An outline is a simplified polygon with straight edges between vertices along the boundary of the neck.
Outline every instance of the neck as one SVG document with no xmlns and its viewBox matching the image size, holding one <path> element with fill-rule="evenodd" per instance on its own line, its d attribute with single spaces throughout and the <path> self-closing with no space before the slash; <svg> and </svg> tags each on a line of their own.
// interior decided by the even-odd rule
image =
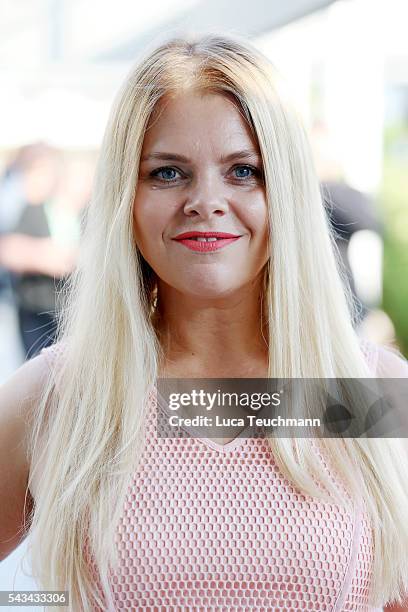
<svg viewBox="0 0 408 612">
<path fill-rule="evenodd" d="M 245 376 L 262 372 L 261 376 L 266 376 L 268 353 L 266 318 L 261 306 L 261 289 L 259 280 L 227 296 L 209 299 L 182 293 L 160 282 L 158 289 L 158 306 L 157 329 L 166 362 L 162 366 L 162 372 L 180 371 L 184 377 L 194 377 L 191 373 L 221 378 L 232 372 Z"/>
</svg>

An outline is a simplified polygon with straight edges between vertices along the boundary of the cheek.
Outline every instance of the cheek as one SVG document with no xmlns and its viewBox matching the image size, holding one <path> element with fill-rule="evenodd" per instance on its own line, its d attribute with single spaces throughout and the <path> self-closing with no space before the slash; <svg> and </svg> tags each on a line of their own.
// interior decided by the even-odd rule
<svg viewBox="0 0 408 612">
<path fill-rule="evenodd" d="M 138 196 L 135 199 L 133 207 L 133 219 L 134 235 L 138 246 L 144 255 L 144 253 L 148 242 L 148 238 L 151 233 L 151 223 L 149 211 L 149 207 L 146 206 L 144 199 Z"/>
<path fill-rule="evenodd" d="M 250 230 L 254 239 L 259 240 L 264 240 L 268 233 L 268 210 L 265 198 L 263 194 L 259 194 L 247 201 L 245 206 L 241 208 L 244 216 L 243 221 Z"/>
<path fill-rule="evenodd" d="M 154 198 L 149 198 L 145 197 L 141 194 L 137 194 L 133 207 L 133 219 L 134 233 L 137 244 L 142 251 L 149 252 L 156 252 L 160 246 L 160 242 L 168 222 L 168 220 L 165 207 L 161 206 Z"/>
</svg>

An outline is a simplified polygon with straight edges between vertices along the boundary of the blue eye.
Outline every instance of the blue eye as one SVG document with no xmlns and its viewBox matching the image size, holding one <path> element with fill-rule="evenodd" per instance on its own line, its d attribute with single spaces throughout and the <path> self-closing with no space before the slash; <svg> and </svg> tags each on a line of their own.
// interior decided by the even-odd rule
<svg viewBox="0 0 408 612">
<path fill-rule="evenodd" d="M 241 166 L 236 166 L 233 171 L 239 171 L 243 170 L 248 172 L 248 171 L 252 172 L 252 176 L 251 174 L 247 174 L 243 175 L 241 174 L 236 177 L 240 179 L 251 178 L 258 173 L 257 169 L 247 165 L 239 165 Z"/>
<path fill-rule="evenodd" d="M 179 171 L 172 167 L 162 167 L 155 170 L 151 173 L 151 176 L 156 177 L 156 176 L 161 180 L 164 182 L 173 182 L 178 179 L 174 177 L 169 176 L 169 173 L 175 173 L 179 172 Z M 162 177 L 159 176 L 160 173 L 162 173 Z M 166 176 L 167 173 L 167 178 Z"/>
<path fill-rule="evenodd" d="M 167 184 L 176 182 L 180 179 L 175 175 L 181 174 L 181 171 L 173 167 L 166 166 L 158 168 L 150 173 L 150 176 L 156 178 L 162 182 Z M 234 177 L 241 182 L 256 178 L 260 178 L 262 173 L 258 168 L 248 165 L 239 165 L 232 168 L 233 172 L 239 171 Z"/>
</svg>

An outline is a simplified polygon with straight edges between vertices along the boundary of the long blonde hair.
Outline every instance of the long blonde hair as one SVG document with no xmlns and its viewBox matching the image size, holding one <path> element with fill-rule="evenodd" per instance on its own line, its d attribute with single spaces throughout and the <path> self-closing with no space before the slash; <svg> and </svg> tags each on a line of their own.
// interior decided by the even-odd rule
<svg viewBox="0 0 408 612">
<path fill-rule="evenodd" d="M 118 566 L 114 535 L 132 473 L 138 468 L 144 445 L 149 392 L 155 384 L 162 351 L 154 323 L 156 278 L 135 244 L 132 212 L 144 134 L 153 111 L 163 96 L 193 89 L 232 96 L 258 141 L 263 161 L 272 250 L 265 272 L 263 303 L 269 327 L 269 377 L 274 378 L 372 378 L 354 328 L 355 308 L 325 212 L 309 146 L 301 120 L 282 89 L 281 79 L 269 61 L 251 44 L 235 35 L 215 34 L 195 38 L 179 36 L 165 41 L 146 52 L 130 73 L 114 102 L 102 145 L 76 269 L 60 297 L 60 315 L 57 340 L 65 342 L 64 360 L 52 371 L 33 415 L 29 444 L 31 475 L 41 465 L 38 495 L 32 517 L 30 545 L 33 571 L 42 589 L 70 591 L 70 610 L 91 609 L 91 601 L 114 609 L 108 574 Z M 371 519 L 375 553 L 371 600 L 375 606 L 400 597 L 408 586 L 408 524 L 406 520 L 408 463 L 402 455 L 398 440 L 376 439 L 321 439 L 318 444 L 354 496 L 362 495 Z M 310 439 L 269 439 L 270 449 L 284 475 L 305 494 L 318 495 L 315 478 L 326 482 L 328 499 L 339 499 L 338 492 L 323 473 L 322 464 Z M 85 543 L 89 544 L 100 575 L 104 603 L 90 575 L 85 556 Z"/>
</svg>

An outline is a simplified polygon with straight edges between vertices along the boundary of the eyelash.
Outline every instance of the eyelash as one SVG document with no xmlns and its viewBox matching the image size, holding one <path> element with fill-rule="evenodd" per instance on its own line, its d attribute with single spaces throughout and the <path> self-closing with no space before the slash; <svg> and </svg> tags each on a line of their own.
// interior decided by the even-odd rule
<svg viewBox="0 0 408 612">
<path fill-rule="evenodd" d="M 158 176 L 159 173 L 165 170 L 174 170 L 180 173 L 182 172 L 175 167 L 167 166 L 163 166 L 151 172 L 150 175 L 151 177 L 156 178 L 162 182 L 167 184 L 177 182 L 178 179 L 169 179 L 171 180 L 160 179 Z M 244 164 L 233 166 L 232 170 L 239 168 L 248 168 L 253 172 L 253 176 L 251 176 L 240 178 L 236 177 L 237 180 L 241 182 L 255 178 L 259 178 L 261 175 L 261 171 L 257 168 L 250 165 Z"/>
</svg>

